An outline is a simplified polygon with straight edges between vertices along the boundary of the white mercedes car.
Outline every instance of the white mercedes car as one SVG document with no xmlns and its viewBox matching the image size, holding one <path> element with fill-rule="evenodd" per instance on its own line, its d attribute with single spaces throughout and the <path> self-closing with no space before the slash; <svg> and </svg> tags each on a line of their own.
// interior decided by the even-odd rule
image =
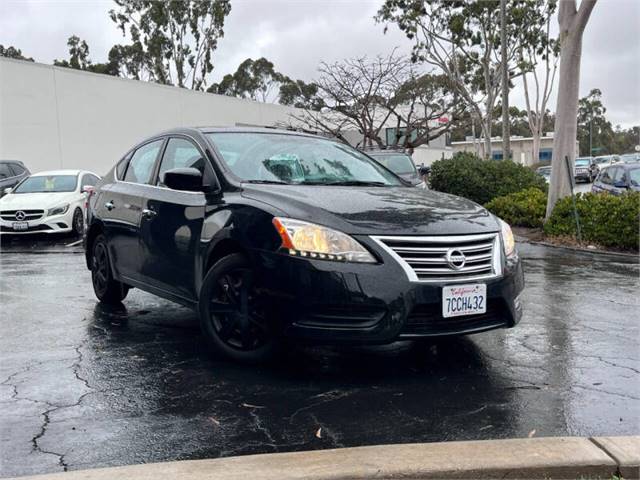
<svg viewBox="0 0 640 480">
<path fill-rule="evenodd" d="M 92 189 L 101 178 L 94 173 L 81 170 L 59 170 L 36 173 L 26 178 L 13 188 L 6 191 L 6 195 L 0 198 L 0 234 L 11 234 L 52 233 L 73 232 L 79 235 L 83 233 L 86 214 L 87 199 Z"/>
</svg>

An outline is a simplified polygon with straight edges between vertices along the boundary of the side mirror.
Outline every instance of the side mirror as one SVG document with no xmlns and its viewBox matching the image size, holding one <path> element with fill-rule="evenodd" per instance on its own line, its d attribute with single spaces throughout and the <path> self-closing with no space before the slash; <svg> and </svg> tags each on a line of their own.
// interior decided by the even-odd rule
<svg viewBox="0 0 640 480">
<path fill-rule="evenodd" d="M 90 195 L 92 194 L 95 189 L 95 187 L 90 185 L 84 185 L 86 186 L 82 187 L 82 193 L 86 193 Z"/>
<path fill-rule="evenodd" d="M 619 188 L 627 188 L 627 187 L 626 183 L 622 180 L 621 180 L 614 182 L 614 187 Z"/>
<path fill-rule="evenodd" d="M 3 194 L 10 194 L 13 190 L 14 189 L 10 187 L 3 189 Z"/>
<path fill-rule="evenodd" d="M 163 180 L 164 185 L 171 189 L 185 191 L 198 192 L 203 190 L 203 175 L 197 168 L 176 168 L 167 171 L 164 175 Z"/>
<path fill-rule="evenodd" d="M 421 176 L 424 176 L 429 174 L 431 169 L 429 166 L 421 166 L 418 171 Z"/>
</svg>

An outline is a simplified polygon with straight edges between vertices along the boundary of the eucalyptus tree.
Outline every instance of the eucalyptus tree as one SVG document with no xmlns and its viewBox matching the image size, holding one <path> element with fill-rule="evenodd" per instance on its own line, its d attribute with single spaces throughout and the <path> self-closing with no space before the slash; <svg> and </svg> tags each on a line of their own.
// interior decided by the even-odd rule
<svg viewBox="0 0 640 480">
<path fill-rule="evenodd" d="M 27 61 L 34 62 L 34 58 L 24 56 L 21 50 L 12 46 L 8 46 L 6 47 L 0 44 L 0 57 L 10 58 L 19 60 L 23 60 Z"/>
<path fill-rule="evenodd" d="M 577 122 L 582 41 L 584 31 L 597 0 L 582 0 L 578 9 L 575 0 L 562 0 L 559 5 L 558 13 L 560 52 L 559 93 L 557 100 L 552 159 L 552 172 L 547 204 L 546 219 L 550 216 L 557 201 L 561 198 L 570 194 L 570 188 L 572 180 L 570 173 L 564 164 L 566 156 L 570 161 L 571 172 L 576 155 Z"/>
<path fill-rule="evenodd" d="M 507 69 L 510 86 L 512 79 L 523 73 L 518 67 L 518 54 L 523 43 L 539 41 L 539 36 L 534 33 L 539 27 L 539 22 L 530 22 L 531 17 L 542 14 L 539 3 L 526 0 L 508 0 L 506 8 L 504 25 L 508 42 L 506 50 L 502 56 L 500 34 L 501 24 L 499 19 L 500 0 L 385 0 L 376 17 L 378 21 L 396 24 L 414 43 L 412 59 L 417 62 L 426 62 L 447 76 L 460 101 L 464 102 L 475 123 L 480 123 L 484 140 L 484 155 L 489 156 L 491 152 L 491 132 L 495 106 L 501 94 L 503 70 Z"/>
<path fill-rule="evenodd" d="M 231 10 L 230 0 L 211 0 L 207 1 L 195 0 L 114 0 L 118 8 L 109 11 L 110 17 L 118 26 L 124 35 L 132 40 L 133 50 L 124 50 L 113 53 L 143 55 L 143 61 L 135 61 L 130 65 L 139 77 L 147 77 L 150 81 L 198 90 L 203 90 L 207 83 L 207 78 L 213 69 L 213 52 L 217 49 L 218 41 L 224 34 L 223 28 L 225 19 Z"/>
<path fill-rule="evenodd" d="M 275 70 L 273 63 L 263 57 L 255 60 L 248 58 L 241 63 L 233 74 L 228 74 L 224 76 L 220 83 L 214 84 L 207 90 L 211 93 L 216 93 L 264 102 L 274 102 L 278 99 L 279 89 L 281 85 L 285 82 L 285 76 Z"/>
<path fill-rule="evenodd" d="M 534 162 L 538 162 L 541 140 L 545 128 L 548 112 L 548 105 L 554 86 L 558 64 L 560 47 L 558 39 L 551 33 L 550 24 L 557 7 L 557 0 L 530 0 L 538 3 L 539 14 L 525 16 L 527 22 L 538 22 L 538 28 L 534 29 L 530 34 L 539 36 L 535 41 L 527 42 L 521 42 L 519 54 L 519 67 L 523 73 L 522 78 L 528 124 L 532 140 L 532 155 Z"/>
</svg>

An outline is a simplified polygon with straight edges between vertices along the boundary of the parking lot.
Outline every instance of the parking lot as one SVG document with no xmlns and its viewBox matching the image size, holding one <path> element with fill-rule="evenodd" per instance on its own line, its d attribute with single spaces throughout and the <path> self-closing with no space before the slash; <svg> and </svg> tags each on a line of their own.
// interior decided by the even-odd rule
<svg viewBox="0 0 640 480">
<path fill-rule="evenodd" d="M 133 289 L 122 309 L 108 309 L 96 303 L 80 246 L 67 239 L 55 244 L 18 241 L 3 244 L 0 259 L 0 319 L 0 477 L 135 463 L 375 444 L 558 435 L 636 435 L 640 421 L 639 272 L 637 258 L 581 253 L 520 243 L 526 273 L 525 316 L 516 329 L 495 331 L 464 338 L 419 344 L 405 343 L 373 348 L 291 347 L 285 357 L 270 365 L 251 368 L 216 359 L 206 352 L 194 312 Z"/>
</svg>

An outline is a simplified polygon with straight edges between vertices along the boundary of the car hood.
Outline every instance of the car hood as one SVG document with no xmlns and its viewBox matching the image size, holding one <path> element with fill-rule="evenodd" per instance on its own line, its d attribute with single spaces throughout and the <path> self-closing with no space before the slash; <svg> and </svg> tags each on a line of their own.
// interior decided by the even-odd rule
<svg viewBox="0 0 640 480">
<path fill-rule="evenodd" d="M 481 206 L 464 198 L 415 187 L 346 187 L 336 186 L 258 185 L 243 184 L 243 196 L 271 205 L 290 217 L 325 225 L 350 234 L 426 235 L 463 234 L 494 232 L 500 230 L 496 218 Z"/>
<path fill-rule="evenodd" d="M 72 202 L 77 200 L 79 194 L 75 192 L 48 192 L 46 193 L 34 193 L 12 194 L 8 194 L 0 199 L 0 210 L 16 210 L 39 209 L 46 209 L 58 206 L 63 204 Z"/>
</svg>

